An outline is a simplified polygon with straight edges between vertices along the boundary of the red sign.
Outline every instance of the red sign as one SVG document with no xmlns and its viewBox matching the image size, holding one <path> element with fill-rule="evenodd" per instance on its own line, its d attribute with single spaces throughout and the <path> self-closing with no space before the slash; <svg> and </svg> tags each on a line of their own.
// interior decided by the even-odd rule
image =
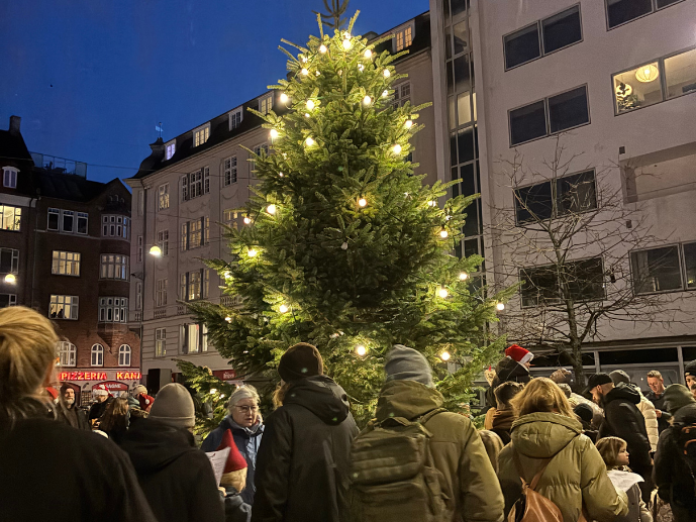
<svg viewBox="0 0 696 522">
<path fill-rule="evenodd" d="M 83 371 L 63 371 L 58 373 L 58 379 L 60 382 L 71 381 L 90 381 L 94 380 L 105 381 L 109 379 L 108 372 L 116 380 L 141 380 L 141 372 L 135 371 L 98 372 L 90 371 L 85 372 Z"/>
<path fill-rule="evenodd" d="M 213 371 L 213 375 L 218 378 L 224 381 L 233 380 L 237 379 L 236 378 L 236 371 L 232 369 L 228 369 L 230 370 L 221 370 Z"/>
<path fill-rule="evenodd" d="M 100 383 L 92 387 L 93 390 L 102 385 L 106 387 L 107 391 L 112 392 L 128 391 L 128 386 L 124 383 L 109 381 Z"/>
</svg>

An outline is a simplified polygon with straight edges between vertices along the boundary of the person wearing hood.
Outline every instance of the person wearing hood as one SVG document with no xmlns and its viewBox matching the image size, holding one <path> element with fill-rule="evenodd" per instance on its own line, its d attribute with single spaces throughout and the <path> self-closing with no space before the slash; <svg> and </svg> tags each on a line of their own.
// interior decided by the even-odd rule
<svg viewBox="0 0 696 522">
<path fill-rule="evenodd" d="M 645 397 L 639 387 L 630 383 L 630 378 L 628 374 L 622 370 L 616 370 L 610 373 L 610 377 L 616 386 L 623 384 L 629 387 L 638 393 L 640 397 L 640 401 L 637 405 L 638 410 L 640 411 L 644 418 L 647 433 L 651 448 L 651 454 L 656 451 L 659 438 L 659 425 L 655 405 Z"/>
<path fill-rule="evenodd" d="M 630 459 L 630 467 L 632 471 L 642 476 L 644 480 L 640 485 L 643 495 L 643 499 L 646 503 L 650 503 L 650 495 L 653 488 L 652 475 L 652 463 L 650 455 L 651 447 L 646 428 L 645 419 L 637 406 L 640 402 L 640 394 L 629 386 L 622 384 L 616 387 L 610 376 L 604 372 L 590 376 L 586 391 L 592 394 L 594 401 L 604 407 L 605 419 L 599 430 L 599 439 L 610 436 L 618 437 L 626 441 Z"/>
<path fill-rule="evenodd" d="M 207 456 L 197 448 L 191 431 L 195 424 L 195 412 L 193 400 L 185 387 L 177 383 L 170 383 L 161 388 L 152 406 L 149 417 L 141 419 L 126 432 L 121 441 L 121 447 L 129 456 L 135 469 L 141 487 L 155 515 L 160 522 L 224 522 L 224 511 L 213 469 Z"/>
<path fill-rule="evenodd" d="M 249 384 L 239 388 L 232 393 L 227 405 L 229 413 L 220 424 L 218 428 L 214 429 L 203 442 L 201 449 L 207 452 L 215 451 L 219 446 L 225 433 L 230 429 L 237 447 L 247 463 L 247 474 L 246 487 L 241 493 L 243 501 L 252 506 L 255 494 L 255 473 L 257 456 L 264 430 L 259 410 L 259 396 L 255 388 Z"/>
<path fill-rule="evenodd" d="M 512 382 L 525 383 L 529 382 L 530 378 L 529 368 L 533 359 L 534 354 L 528 350 L 514 343 L 504 351 L 506 357 L 498 363 L 493 380 L 490 387 L 486 393 L 486 406 L 490 409 L 486 412 L 485 429 L 492 429 L 492 418 L 495 413 L 496 401 L 494 391 L 498 386 L 504 382 Z"/>
<path fill-rule="evenodd" d="M 490 522 L 502 522 L 503 508 L 503 499 L 493 466 L 480 435 L 467 417 L 447 411 L 435 412 L 443 407 L 444 398 L 435 388 L 430 365 L 424 355 L 417 350 L 401 345 L 395 345 L 387 355 L 385 364 L 386 382 L 380 391 L 375 422 L 380 423 L 390 418 L 403 418 L 409 421 L 414 421 L 434 412 L 422 425 L 432 435 L 429 440 L 429 450 L 432 455 L 432 463 L 439 473 L 440 488 L 446 497 L 445 505 L 448 513 L 440 514 L 438 520 Z"/>
<path fill-rule="evenodd" d="M 582 425 L 583 430 L 583 434 L 587 436 L 593 443 L 597 444 L 598 432 L 593 425 L 594 412 L 590 406 L 582 402 L 573 408 L 573 412 Z M 569 401 L 571 407 L 574 405 Z"/>
<path fill-rule="evenodd" d="M 351 442 L 359 430 L 350 412 L 347 396 L 344 390 L 323 372 L 323 361 L 317 348 L 307 343 L 298 343 L 287 350 L 281 357 L 278 368 L 282 383 L 276 393 L 276 403 L 281 405 L 266 420 L 265 431 L 257 456 L 255 477 L 256 491 L 252 513 L 252 522 L 338 522 L 346 509 Z"/>
<path fill-rule="evenodd" d="M 678 441 L 678 437 L 683 427 L 692 425 L 696 425 L 696 401 L 686 387 L 680 384 L 673 384 L 665 389 L 665 407 L 669 413 L 673 415 L 673 426 L 662 432 L 655 458 L 655 481 L 660 499 L 670 503 L 675 522 L 693 522 L 696 518 L 696 483 L 694 479 L 694 471 L 690 467 L 688 462 Z"/>
<path fill-rule="evenodd" d="M 560 509 L 564 522 L 575 522 L 580 518 L 584 505 L 591 521 L 608 522 L 628 513 L 627 497 L 624 492 L 617 493 L 608 476 L 604 462 L 590 439 L 583 435 L 582 425 L 577 421 L 569 403 L 562 391 L 549 378 L 535 378 L 512 401 L 513 407 L 519 416 L 513 425 L 511 434 L 512 442 L 505 447 L 499 457 L 499 471 L 498 476 L 505 500 L 505 514 L 506 518 L 522 494 L 521 476 L 528 485 L 538 473 L 543 470 L 535 491 L 550 500 Z"/>
<path fill-rule="evenodd" d="M 73 388 L 66 384 L 63 384 L 60 389 L 60 396 L 57 409 L 58 419 L 75 428 L 83 430 L 89 430 L 90 428 L 85 413 L 75 405 L 75 392 Z"/>
</svg>

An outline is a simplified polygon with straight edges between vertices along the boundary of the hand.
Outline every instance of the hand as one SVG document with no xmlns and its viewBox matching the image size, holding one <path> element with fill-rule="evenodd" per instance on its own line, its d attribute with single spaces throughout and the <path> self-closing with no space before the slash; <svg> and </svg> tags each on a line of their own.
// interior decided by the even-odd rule
<svg viewBox="0 0 696 522">
<path fill-rule="evenodd" d="M 662 416 L 662 411 L 658 409 L 656 409 L 655 412 L 656 412 L 656 416 L 657 418 L 661 418 Z"/>
</svg>

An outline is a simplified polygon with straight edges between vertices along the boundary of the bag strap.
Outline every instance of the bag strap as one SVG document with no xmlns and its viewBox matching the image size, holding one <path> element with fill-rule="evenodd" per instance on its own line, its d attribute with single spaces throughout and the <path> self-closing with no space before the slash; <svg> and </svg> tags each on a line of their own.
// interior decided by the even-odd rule
<svg viewBox="0 0 696 522">
<path fill-rule="evenodd" d="M 510 444 L 512 448 L 513 458 L 514 464 L 519 477 L 523 484 L 523 486 L 527 485 L 530 489 L 535 490 L 541 478 L 547 467 L 553 459 L 555 457 L 568 446 L 579 435 L 576 435 L 551 456 L 545 459 L 536 459 L 539 460 L 543 460 L 544 462 L 541 468 L 534 476 L 528 486 L 523 477 L 521 462 L 519 458 L 519 455 L 512 442 Z"/>
<path fill-rule="evenodd" d="M 449 411 L 445 408 L 438 408 L 436 409 L 431 411 L 417 419 L 416 422 L 418 422 L 423 425 L 424 425 L 431 419 L 438 414 L 444 412 Z"/>
</svg>

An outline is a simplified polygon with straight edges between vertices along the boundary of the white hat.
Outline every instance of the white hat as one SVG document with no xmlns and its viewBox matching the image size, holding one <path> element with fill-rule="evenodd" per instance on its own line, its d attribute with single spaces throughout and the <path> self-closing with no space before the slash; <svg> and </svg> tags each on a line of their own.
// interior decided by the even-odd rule
<svg viewBox="0 0 696 522">
<path fill-rule="evenodd" d="M 107 396 L 108 394 L 108 392 L 104 389 L 98 389 L 100 388 L 93 390 L 92 394 L 94 395 L 92 396 Z"/>
</svg>

